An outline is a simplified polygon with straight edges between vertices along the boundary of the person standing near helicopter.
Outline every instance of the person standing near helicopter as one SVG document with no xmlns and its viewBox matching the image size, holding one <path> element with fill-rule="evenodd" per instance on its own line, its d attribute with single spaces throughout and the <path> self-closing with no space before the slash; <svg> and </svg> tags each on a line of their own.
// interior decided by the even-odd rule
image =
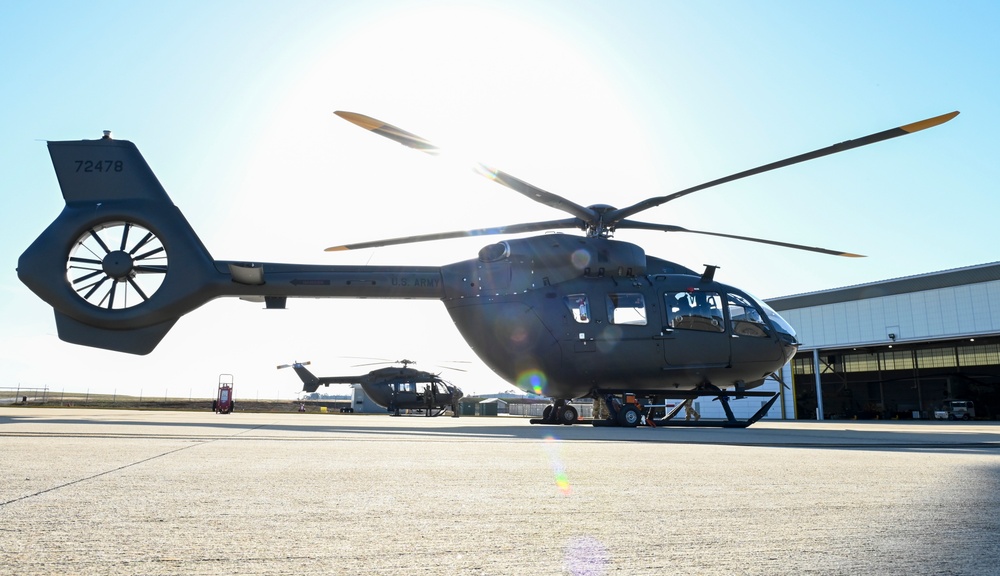
<svg viewBox="0 0 1000 576">
<path fill-rule="evenodd" d="M 603 397 L 598 394 L 594 396 L 593 405 L 593 412 L 592 417 L 596 420 L 604 420 L 610 418 L 606 403 Z"/>
<path fill-rule="evenodd" d="M 450 386 L 449 388 L 451 395 L 451 401 L 452 417 L 457 419 L 460 415 L 460 409 L 461 399 L 463 396 L 463 392 L 456 386 Z"/>
<path fill-rule="evenodd" d="M 694 398 L 689 398 L 683 402 L 683 406 L 685 409 L 685 420 L 690 421 L 693 415 L 694 420 L 697 421 L 700 419 L 700 413 L 694 408 L 693 403 Z"/>
</svg>

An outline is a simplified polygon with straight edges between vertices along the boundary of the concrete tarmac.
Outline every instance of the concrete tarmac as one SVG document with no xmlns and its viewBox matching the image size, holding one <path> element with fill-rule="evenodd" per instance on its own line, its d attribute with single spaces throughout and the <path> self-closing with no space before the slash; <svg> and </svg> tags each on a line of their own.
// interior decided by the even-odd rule
<svg viewBox="0 0 1000 576">
<path fill-rule="evenodd" d="M 530 425 L 525 419 L 502 417 L 425 418 L 351 414 L 234 414 L 0 407 L 0 575 L 384 574 L 531 575 L 676 574 L 997 574 L 1000 570 L 1000 425 L 991 423 L 899 422 L 761 422 L 748 429 L 641 428 L 633 429 Z"/>
</svg>

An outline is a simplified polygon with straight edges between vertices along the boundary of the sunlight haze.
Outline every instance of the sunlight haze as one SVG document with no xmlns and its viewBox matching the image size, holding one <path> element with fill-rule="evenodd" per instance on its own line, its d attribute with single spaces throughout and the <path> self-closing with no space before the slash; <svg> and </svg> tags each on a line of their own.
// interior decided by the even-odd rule
<svg viewBox="0 0 1000 576">
<path fill-rule="evenodd" d="M 475 174 L 467 164 L 429 156 L 376 136 L 334 115 L 337 110 L 360 112 L 427 138 L 462 158 L 483 162 L 585 206 L 600 203 L 622 207 L 753 167 L 959 109 L 962 114 L 942 126 L 701 191 L 642 213 L 636 219 L 866 254 L 854 260 L 699 235 L 623 230 L 616 237 L 642 246 L 647 253 L 699 270 L 707 263 L 721 266 L 716 277 L 765 299 L 996 261 L 998 89 L 1000 5 L 994 2 L 644 2 L 415 1 L 289 2 L 13 2 L 0 9 L 4 197 L 0 213 L 3 257 L 0 386 L 159 396 L 212 397 L 220 373 L 233 373 L 237 397 L 295 398 L 302 384 L 278 364 L 309 360 L 317 375 L 362 373 L 357 358 L 412 359 L 424 371 L 452 361 L 470 362 L 469 372 L 443 374 L 471 395 L 515 389 L 488 370 L 468 348 L 439 301 L 290 299 L 286 311 L 237 300 L 215 300 L 181 318 L 151 355 L 135 356 L 67 344 L 57 339 L 52 310 L 17 280 L 17 258 L 60 212 L 63 203 L 44 141 L 97 139 L 103 129 L 135 144 L 215 259 L 325 264 L 440 265 L 473 258 L 481 247 L 504 237 L 472 238 L 343 252 L 323 252 L 328 245 L 555 219 L 567 216 Z"/>
</svg>

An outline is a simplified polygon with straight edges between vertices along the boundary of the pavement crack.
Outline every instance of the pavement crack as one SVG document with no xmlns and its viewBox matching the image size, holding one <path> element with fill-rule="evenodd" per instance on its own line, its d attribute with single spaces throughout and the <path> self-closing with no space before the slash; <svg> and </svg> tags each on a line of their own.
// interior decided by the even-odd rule
<svg viewBox="0 0 1000 576">
<path fill-rule="evenodd" d="M 195 447 L 218 441 L 232 438 L 267 426 L 267 424 L 264 424 L 243 430 L 230 436 L 216 438 L 209 440 L 187 445 L 136 461 L 108 470 L 77 479 L 54 486 L 2 502 L 0 502 L 0 509 L 8 505 L 39 496 L 51 492 L 65 488 L 111 474 L 161 458 Z"/>
</svg>

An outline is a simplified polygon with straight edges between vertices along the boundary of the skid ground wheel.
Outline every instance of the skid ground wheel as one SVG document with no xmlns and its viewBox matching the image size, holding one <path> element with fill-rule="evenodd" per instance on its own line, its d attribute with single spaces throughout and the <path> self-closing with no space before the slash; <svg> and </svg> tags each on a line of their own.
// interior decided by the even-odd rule
<svg viewBox="0 0 1000 576">
<path fill-rule="evenodd" d="M 560 407 L 557 414 L 558 422 L 562 424 L 569 425 L 573 424 L 577 421 L 578 413 L 575 407 L 569 405 L 565 405 Z"/>
<path fill-rule="evenodd" d="M 78 295 L 92 305 L 110 310 L 120 310 L 140 304 L 148 299 L 158 290 L 166 275 L 168 267 L 166 250 L 154 233 L 135 223 L 122 221 L 109 221 L 94 226 L 85 231 L 75 243 L 67 259 L 66 279 Z"/>
<path fill-rule="evenodd" d="M 551 421 L 553 412 L 553 406 L 548 404 L 543 410 L 542 419 L 546 421 Z"/>
<path fill-rule="evenodd" d="M 621 427 L 635 427 L 639 424 L 641 417 L 639 410 L 633 404 L 627 404 L 622 407 L 618 415 L 618 422 Z"/>
</svg>

